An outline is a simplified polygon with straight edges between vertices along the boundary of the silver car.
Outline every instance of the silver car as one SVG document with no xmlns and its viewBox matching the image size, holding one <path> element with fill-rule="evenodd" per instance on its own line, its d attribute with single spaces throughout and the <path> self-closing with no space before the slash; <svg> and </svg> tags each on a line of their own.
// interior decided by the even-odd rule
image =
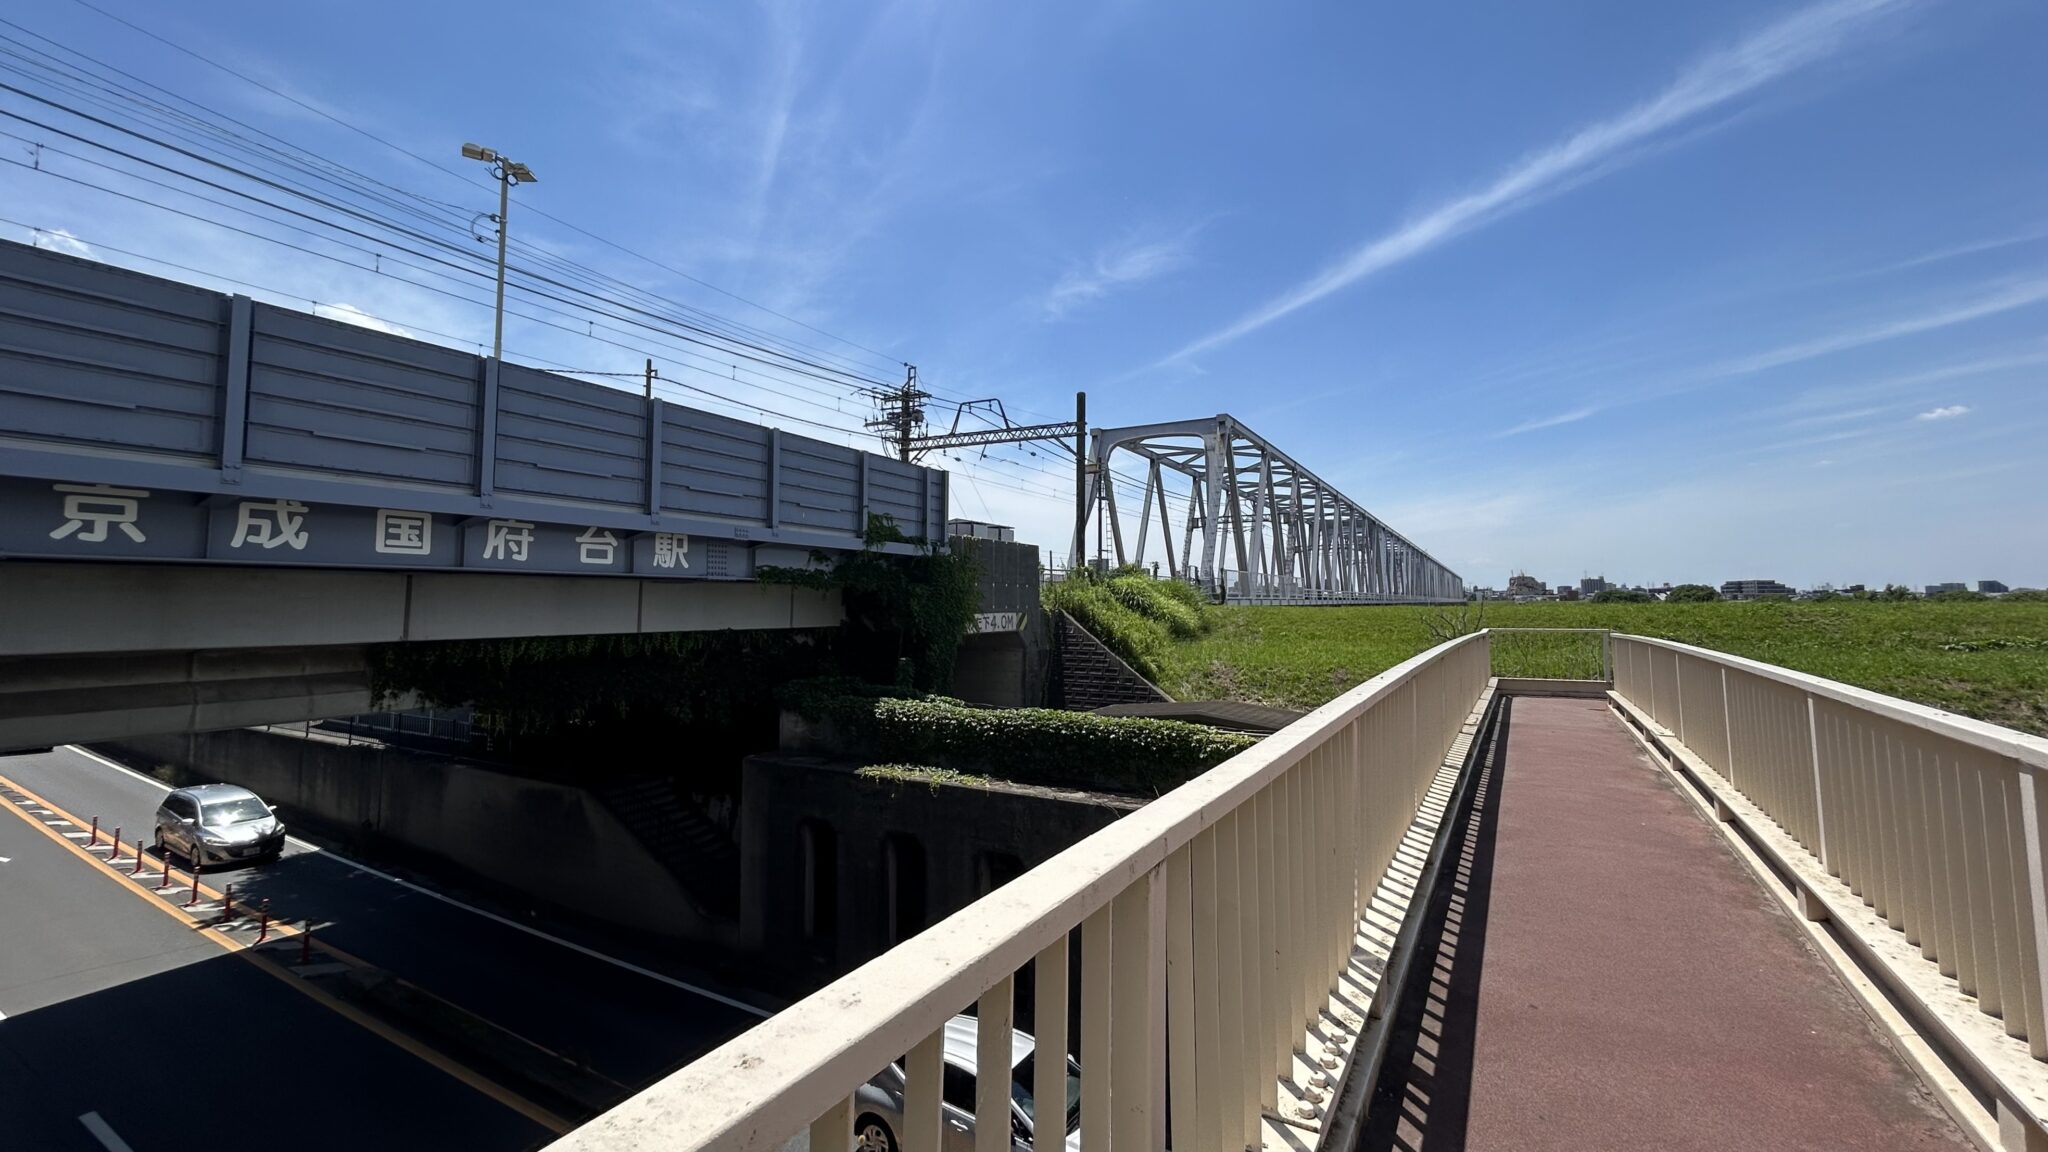
<svg viewBox="0 0 2048 1152">
<path fill-rule="evenodd" d="M 174 790 L 166 796 L 156 813 L 156 845 L 160 852 L 177 851 L 195 866 L 276 856 L 282 852 L 286 826 L 276 817 L 274 809 L 249 789 L 227 784 L 208 784 Z"/>
<path fill-rule="evenodd" d="M 947 1152 L 972 1152 L 976 1122 L 974 1114 L 978 1055 L 976 1019 L 957 1015 L 945 1026 L 943 1047 L 942 1148 Z M 865 1152 L 900 1152 L 903 1126 L 904 1075 L 900 1064 L 893 1064 L 855 1092 L 855 1134 L 857 1146 Z M 1040 1111 L 1032 1095 L 1035 1069 L 1035 1039 L 1028 1033 L 1012 1030 L 1010 1131 L 1012 1149 L 1033 1150 Z M 1047 1149 L 1079 1150 L 1080 1066 L 1071 1058 L 1067 1059 L 1066 1099 L 1058 1103 L 1057 1122 L 1065 1140 L 1047 1142 Z"/>
</svg>

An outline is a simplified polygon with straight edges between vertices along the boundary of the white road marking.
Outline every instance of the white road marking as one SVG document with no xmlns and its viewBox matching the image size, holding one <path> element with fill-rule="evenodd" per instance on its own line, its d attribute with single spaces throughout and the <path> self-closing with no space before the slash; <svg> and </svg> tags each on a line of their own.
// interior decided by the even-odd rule
<svg viewBox="0 0 2048 1152">
<path fill-rule="evenodd" d="M 78 1117 L 79 1122 L 93 1135 L 108 1152 L 133 1152 L 132 1148 L 101 1118 L 97 1111 L 85 1113 Z"/>
<path fill-rule="evenodd" d="M 338 863 L 537 938 L 669 986 L 692 993 L 761 1018 L 767 1018 L 773 1014 L 757 1006 L 684 981 L 557 936 L 504 916 L 462 902 L 444 894 L 360 863 L 293 836 L 287 836 L 287 841 L 311 854 L 324 855 Z M 171 786 L 77 745 L 70 745 L 65 748 L 167 793 L 172 790 Z"/>
</svg>

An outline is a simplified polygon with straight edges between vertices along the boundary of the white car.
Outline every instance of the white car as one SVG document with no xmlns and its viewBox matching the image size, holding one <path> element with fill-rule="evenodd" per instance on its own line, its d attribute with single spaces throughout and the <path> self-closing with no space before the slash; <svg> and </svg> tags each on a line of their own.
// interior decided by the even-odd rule
<svg viewBox="0 0 2048 1152">
<path fill-rule="evenodd" d="M 945 1026 L 943 1047 L 942 1148 L 947 1152 L 972 1152 L 976 1122 L 974 1111 L 978 1068 L 977 1022 L 973 1017 L 955 1016 Z M 855 1144 L 865 1152 L 900 1152 L 903 1123 L 904 1076 L 900 1064 L 893 1064 L 855 1092 Z M 1040 1111 L 1032 1094 L 1036 1060 L 1034 1036 L 1012 1030 L 1010 1123 L 1012 1149 L 1033 1150 Z M 1060 1102 L 1058 1121 L 1065 1140 L 1046 1146 L 1077 1152 L 1079 1144 L 1080 1067 L 1070 1056 L 1067 1060 L 1066 1099 Z"/>
</svg>

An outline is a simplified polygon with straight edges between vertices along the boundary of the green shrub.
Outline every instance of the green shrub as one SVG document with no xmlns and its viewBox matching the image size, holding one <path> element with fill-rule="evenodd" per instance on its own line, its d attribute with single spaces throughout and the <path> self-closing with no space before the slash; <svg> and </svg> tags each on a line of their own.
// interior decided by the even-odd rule
<svg viewBox="0 0 2048 1152">
<path fill-rule="evenodd" d="M 1257 737 L 1176 721 L 1103 716 L 1046 709 L 978 709 L 943 700 L 883 699 L 860 701 L 863 716 L 843 732 L 862 754 L 889 761 L 931 765 L 1019 782 L 1149 794 L 1162 793 L 1256 743 Z"/>
<path fill-rule="evenodd" d="M 1666 598 L 1667 602 L 1676 603 L 1697 603 L 1718 601 L 1720 597 L 1719 592 L 1711 586 L 1700 584 L 1681 584 L 1671 589 Z"/>
<path fill-rule="evenodd" d="M 1129 608 L 1101 582 L 1071 579 L 1046 586 L 1042 593 L 1042 603 L 1047 610 L 1065 612 L 1141 675 L 1156 681 L 1160 671 L 1160 661 L 1171 639 L 1168 626 Z"/>
<path fill-rule="evenodd" d="M 1136 568 L 1124 569 L 1106 579 L 1088 570 L 1075 571 L 1065 580 L 1044 586 L 1041 602 L 1048 611 L 1064 611 L 1140 674 L 1156 682 L 1161 668 L 1161 661 L 1172 641 L 1198 638 L 1213 628 L 1214 614 L 1195 588 L 1180 581 L 1156 580 Z"/>
<path fill-rule="evenodd" d="M 1205 631 L 1203 614 L 1199 608 L 1191 607 L 1165 592 L 1165 584 L 1145 576 L 1120 576 L 1107 582 L 1104 586 L 1124 606 L 1141 615 L 1165 625 L 1171 635 L 1177 638 L 1191 638 Z"/>
<path fill-rule="evenodd" d="M 962 772 L 952 769 L 910 764 L 875 764 L 857 768 L 855 774 L 864 779 L 893 781 L 899 783 L 923 783 L 935 792 L 942 785 L 969 786 L 987 788 L 994 782 L 990 777 Z"/>
<path fill-rule="evenodd" d="M 1610 587 L 1594 593 L 1589 599 L 1592 603 L 1646 603 L 1651 602 L 1655 599 L 1647 592 L 1635 589 L 1618 588 Z"/>
</svg>

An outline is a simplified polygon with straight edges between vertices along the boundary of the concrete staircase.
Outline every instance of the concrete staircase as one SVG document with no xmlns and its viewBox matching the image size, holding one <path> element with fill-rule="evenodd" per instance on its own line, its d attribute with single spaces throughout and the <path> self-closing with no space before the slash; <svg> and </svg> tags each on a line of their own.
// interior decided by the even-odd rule
<svg viewBox="0 0 2048 1152">
<path fill-rule="evenodd" d="M 1170 702 L 1172 698 L 1128 665 L 1084 627 L 1063 612 L 1055 614 L 1054 623 L 1057 645 L 1057 699 L 1063 709 L 1083 711 L 1119 704 Z"/>
<path fill-rule="evenodd" d="M 732 839 L 703 813 L 702 808 L 665 776 L 635 776 L 594 787 L 599 800 L 692 895 L 707 913 L 729 919 L 738 918 L 740 897 L 740 855 Z"/>
</svg>

